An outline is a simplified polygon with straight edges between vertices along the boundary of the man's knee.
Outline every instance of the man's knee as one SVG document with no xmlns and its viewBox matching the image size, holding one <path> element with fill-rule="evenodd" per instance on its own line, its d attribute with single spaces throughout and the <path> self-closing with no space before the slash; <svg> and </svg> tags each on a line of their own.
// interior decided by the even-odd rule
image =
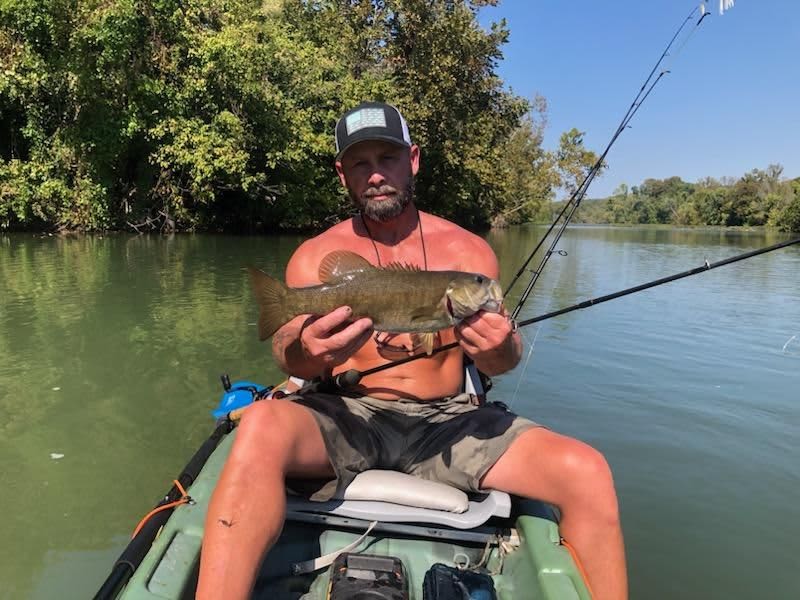
<svg viewBox="0 0 800 600">
<path fill-rule="evenodd" d="M 301 407 L 285 401 L 272 400 L 258 401 L 247 408 L 238 427 L 235 445 L 244 450 L 261 453 L 281 453 L 290 451 L 301 437 L 303 431 L 307 430 L 309 417 Z M 271 454 L 261 454 L 266 457 Z"/>
<path fill-rule="evenodd" d="M 572 491 L 575 495 L 583 500 L 591 500 L 590 504 L 603 520 L 618 521 L 618 505 L 612 472 L 607 460 L 601 452 L 589 445 L 574 439 L 573 443 L 567 446 L 562 454 L 562 460 L 565 476 L 573 482 Z"/>
<path fill-rule="evenodd" d="M 600 484 L 610 482 L 612 477 L 610 466 L 602 453 L 588 444 L 573 439 L 571 444 L 567 445 L 562 452 L 562 461 L 565 471 L 569 472 L 585 481 Z"/>
<path fill-rule="evenodd" d="M 333 471 L 323 437 L 316 419 L 310 410 L 299 404 L 286 400 L 264 400 L 251 405 L 245 412 L 228 462 L 235 461 L 247 469 L 256 463 L 262 468 L 272 471 L 276 468 L 284 474 L 307 474 L 314 477 L 327 477 L 332 475 Z"/>
</svg>

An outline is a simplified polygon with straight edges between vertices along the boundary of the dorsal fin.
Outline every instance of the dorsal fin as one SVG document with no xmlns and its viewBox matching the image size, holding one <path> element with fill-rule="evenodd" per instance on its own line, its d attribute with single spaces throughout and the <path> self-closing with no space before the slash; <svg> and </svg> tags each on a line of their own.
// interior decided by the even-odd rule
<svg viewBox="0 0 800 600">
<path fill-rule="evenodd" d="M 355 271 L 361 271 L 374 268 L 368 261 L 361 256 L 351 251 L 345 250 L 337 250 L 331 252 L 325 256 L 320 264 L 318 275 L 321 282 L 325 283 L 329 283 L 341 277 L 347 273 Z"/>
<path fill-rule="evenodd" d="M 405 271 L 421 271 L 421 268 L 417 265 L 403 263 L 397 262 L 392 262 L 382 267 L 386 270 Z"/>
</svg>

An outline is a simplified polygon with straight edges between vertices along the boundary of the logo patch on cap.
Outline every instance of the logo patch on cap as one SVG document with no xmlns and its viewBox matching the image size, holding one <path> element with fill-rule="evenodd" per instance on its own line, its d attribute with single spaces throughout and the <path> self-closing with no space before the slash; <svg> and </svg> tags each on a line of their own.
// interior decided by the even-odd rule
<svg viewBox="0 0 800 600">
<path fill-rule="evenodd" d="M 362 129 L 372 127 L 379 127 L 386 128 L 387 126 L 385 114 L 383 108 L 364 108 L 347 116 L 345 122 L 347 134 L 348 136 Z"/>
</svg>

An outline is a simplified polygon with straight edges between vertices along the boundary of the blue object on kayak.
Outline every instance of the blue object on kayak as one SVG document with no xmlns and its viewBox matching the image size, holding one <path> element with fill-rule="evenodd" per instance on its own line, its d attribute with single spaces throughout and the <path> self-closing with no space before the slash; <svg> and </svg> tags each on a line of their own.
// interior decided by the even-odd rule
<svg viewBox="0 0 800 600">
<path fill-rule="evenodd" d="M 268 391 L 272 389 L 249 381 L 237 381 L 232 383 L 230 388 L 222 394 L 218 407 L 211 412 L 215 420 L 224 417 L 231 411 L 244 407 L 252 403 L 256 395 Z"/>
</svg>

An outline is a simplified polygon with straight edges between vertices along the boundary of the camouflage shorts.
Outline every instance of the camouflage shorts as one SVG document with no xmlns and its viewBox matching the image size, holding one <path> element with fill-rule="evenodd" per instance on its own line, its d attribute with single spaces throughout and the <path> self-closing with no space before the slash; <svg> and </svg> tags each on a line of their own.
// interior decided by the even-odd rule
<svg viewBox="0 0 800 600">
<path fill-rule="evenodd" d="M 366 396 L 354 397 L 320 393 L 287 397 L 308 408 L 318 423 L 336 476 L 333 480 L 324 482 L 294 481 L 288 483 L 292 489 L 307 495 L 313 500 L 324 501 L 343 491 L 358 473 L 372 468 L 397 470 L 423 478 L 442 482 L 466 491 L 479 491 L 481 479 L 509 447 L 519 434 L 538 425 L 512 413 L 501 403 L 476 404 L 472 395 L 464 394 L 436 401 L 382 400 Z"/>
</svg>

